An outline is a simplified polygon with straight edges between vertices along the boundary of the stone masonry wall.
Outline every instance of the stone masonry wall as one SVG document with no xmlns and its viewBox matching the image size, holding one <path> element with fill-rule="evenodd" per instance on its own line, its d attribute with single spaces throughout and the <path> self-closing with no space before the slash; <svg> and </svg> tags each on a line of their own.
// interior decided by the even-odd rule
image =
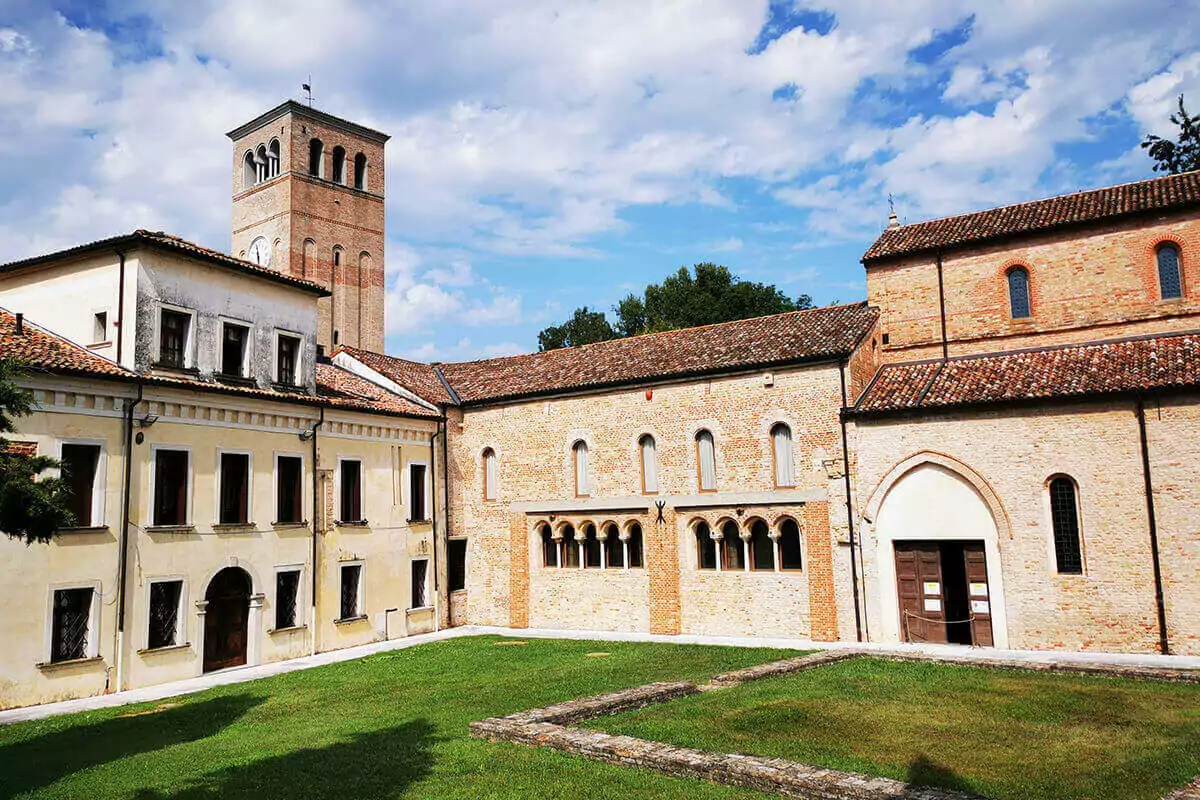
<svg viewBox="0 0 1200 800">
<path fill-rule="evenodd" d="M 1049 345 L 1191 329 L 1200 322 L 1200 213 L 1187 211 L 1029 237 L 1023 240 L 956 250 L 944 255 L 943 266 L 947 326 L 951 355 Z M 870 266 L 867 270 L 868 300 L 882 311 L 877 331 L 890 337 L 883 349 L 886 361 L 941 357 L 936 257 L 920 256 Z M 1184 298 L 1161 300 L 1155 248 L 1166 240 L 1176 243 L 1181 251 Z M 1006 271 L 1017 264 L 1029 270 L 1032 316 L 1024 320 L 1010 317 Z"/>
</svg>

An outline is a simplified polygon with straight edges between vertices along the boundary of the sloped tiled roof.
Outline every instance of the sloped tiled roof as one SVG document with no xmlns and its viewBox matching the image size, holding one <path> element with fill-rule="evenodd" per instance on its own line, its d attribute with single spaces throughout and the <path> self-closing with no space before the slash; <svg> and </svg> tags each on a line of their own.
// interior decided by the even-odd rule
<svg viewBox="0 0 1200 800">
<path fill-rule="evenodd" d="M 439 377 L 435 366 L 427 363 L 417 362 L 351 347 L 341 346 L 334 354 L 344 352 L 385 377 L 404 387 L 428 402 L 439 405 L 453 404 L 454 400 L 450 395 Z"/>
<path fill-rule="evenodd" d="M 862 258 L 864 264 L 897 257 L 1006 238 L 1016 235 L 1046 231 L 1070 225 L 1100 221 L 1133 214 L 1200 205 L 1200 170 L 1186 173 L 1076 193 L 888 229 L 879 237 Z"/>
<path fill-rule="evenodd" d="M 209 263 L 268 280 L 322 296 L 329 296 L 329 291 L 319 284 L 276 271 L 169 234 L 139 229 L 131 233 L 99 240 L 63 250 L 1 265 L 0 274 L 46 265 L 66 257 L 83 255 L 116 248 L 127 249 L 140 245 L 158 248 L 200 259 Z"/>
<path fill-rule="evenodd" d="M 873 326 L 878 312 L 862 303 L 788 313 L 607 341 L 583 346 L 508 357 L 438 365 L 439 369 L 464 404 L 622 385 L 650 380 L 700 375 L 834 358 L 849 354 Z"/>
<path fill-rule="evenodd" d="M 18 335 L 15 314 L 0 308 L 0 355 L 18 360 L 27 371 L 44 372 L 119 378 L 133 378 L 133 373 L 111 361 L 32 323 L 27 319 L 23 321 L 23 332 Z"/>
<path fill-rule="evenodd" d="M 15 314 L 0 308 L 0 356 L 16 359 L 24 370 L 35 373 L 63 374 L 131 381 L 140 380 L 149 385 L 167 386 L 274 401 L 293 402 L 369 412 L 437 419 L 437 413 L 331 365 L 318 364 L 316 369 L 317 397 L 300 390 L 290 392 L 253 386 L 240 386 L 166 375 L 142 376 L 26 320 L 21 334 L 17 334 Z"/>
<path fill-rule="evenodd" d="M 318 394 L 323 401 L 334 407 L 371 412 L 383 411 L 433 419 L 439 418 L 439 414 L 406 398 L 384 389 L 369 381 L 334 365 L 318 364 L 316 370 Z"/>
<path fill-rule="evenodd" d="M 853 408 L 854 415 L 946 408 L 958 406 L 1141 392 L 1175 388 L 1200 387 L 1200 333 L 1195 332 L 1012 352 L 952 358 L 944 362 L 937 360 L 884 365 Z"/>
</svg>

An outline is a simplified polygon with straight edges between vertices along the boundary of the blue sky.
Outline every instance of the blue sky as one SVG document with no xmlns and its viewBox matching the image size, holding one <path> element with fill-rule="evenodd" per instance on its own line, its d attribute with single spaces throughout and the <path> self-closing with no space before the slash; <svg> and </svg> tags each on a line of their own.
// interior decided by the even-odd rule
<svg viewBox="0 0 1200 800">
<path fill-rule="evenodd" d="M 1163 132 L 1176 94 L 1187 92 L 1200 109 L 1200 3 L 1195 0 L 1031 0 L 878 2 L 711 0 L 506 1 L 224 0 L 37 3 L 0 1 L 0 262 L 140 227 L 162 229 L 228 250 L 231 155 L 224 132 L 298 92 L 310 73 L 318 107 L 392 133 L 388 149 L 388 351 L 420 358 L 450 360 L 535 349 L 537 331 L 583 304 L 608 310 L 619 298 L 683 265 L 709 260 L 821 303 L 862 299 L 865 291 L 859 258 L 886 221 L 890 193 L 906 222 L 1150 176 L 1150 162 L 1136 146 L 1145 131 Z"/>
</svg>

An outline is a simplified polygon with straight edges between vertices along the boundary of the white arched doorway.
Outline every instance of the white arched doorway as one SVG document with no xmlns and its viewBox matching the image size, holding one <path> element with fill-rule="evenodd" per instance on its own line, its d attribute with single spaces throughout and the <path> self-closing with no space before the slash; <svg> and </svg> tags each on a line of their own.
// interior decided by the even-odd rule
<svg viewBox="0 0 1200 800">
<path fill-rule="evenodd" d="M 991 505 L 971 481 L 948 464 L 927 459 L 906 470 L 885 490 L 874 518 L 877 563 L 880 640 L 903 641 L 915 622 L 975 617 L 978 625 L 990 622 L 990 637 L 995 647 L 1006 648 L 1008 644 L 997 518 Z M 968 640 L 973 629 L 963 628 Z"/>
</svg>

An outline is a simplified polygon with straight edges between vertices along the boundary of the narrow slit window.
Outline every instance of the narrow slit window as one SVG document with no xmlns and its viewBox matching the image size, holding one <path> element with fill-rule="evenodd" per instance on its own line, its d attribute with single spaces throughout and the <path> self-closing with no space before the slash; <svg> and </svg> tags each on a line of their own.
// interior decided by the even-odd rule
<svg viewBox="0 0 1200 800">
<path fill-rule="evenodd" d="M 1008 272 L 1008 282 L 1011 316 L 1015 319 L 1027 318 L 1031 316 L 1031 310 L 1029 288 L 1029 273 L 1023 268 L 1014 268 Z"/>
<path fill-rule="evenodd" d="M 643 492 L 649 494 L 657 493 L 659 489 L 658 484 L 658 476 L 656 446 L 656 442 L 653 436 L 648 434 L 641 437 L 640 442 L 641 461 L 642 471 Z"/>
<path fill-rule="evenodd" d="M 367 184 L 367 157 L 362 153 L 358 153 L 355 158 L 354 163 L 354 188 L 360 190 L 366 190 Z"/>
<path fill-rule="evenodd" d="M 310 141 L 309 152 L 309 174 L 316 177 L 323 177 L 323 161 L 324 147 L 321 140 L 315 138 Z"/>
<path fill-rule="evenodd" d="M 243 525 L 249 523 L 249 501 L 250 457 L 244 453 L 221 453 L 220 458 L 220 505 L 219 523 L 225 525 Z"/>
<path fill-rule="evenodd" d="M 484 500 L 495 500 L 497 496 L 498 474 L 497 459 L 495 451 L 491 448 L 486 448 L 483 453 L 483 462 Z"/>
<path fill-rule="evenodd" d="M 588 445 L 583 441 L 577 441 L 573 447 L 573 452 L 575 483 L 575 492 L 577 496 L 587 496 L 591 494 L 589 467 L 589 456 Z"/>
<path fill-rule="evenodd" d="M 1157 262 L 1160 285 L 1161 299 L 1171 299 L 1183 297 L 1180 263 L 1180 254 L 1178 248 L 1173 245 L 1167 244 L 1158 248 L 1157 255 Z"/>
<path fill-rule="evenodd" d="M 147 647 L 151 649 L 174 646 L 182 643 L 179 634 L 180 609 L 182 594 L 182 581 L 177 580 L 153 581 L 150 586 L 149 628 L 148 632 Z"/>
<path fill-rule="evenodd" d="M 279 630 L 293 628 L 298 626 L 298 604 L 301 572 L 297 569 L 283 570 L 276 573 L 275 617 L 274 629 Z"/>
<path fill-rule="evenodd" d="M 784 423 L 778 423 L 771 430 L 775 472 L 775 483 L 777 487 L 791 487 L 795 485 L 793 452 L 792 447 L 792 433 L 790 427 Z"/>
<path fill-rule="evenodd" d="M 362 615 L 361 600 L 362 565 L 357 563 L 352 565 L 342 565 L 340 572 L 341 583 L 340 590 L 340 619 L 347 620 L 356 618 Z"/>
<path fill-rule="evenodd" d="M 428 559 L 418 559 L 411 561 L 411 587 L 412 591 L 410 608 L 414 609 L 425 608 L 430 605 L 428 594 Z"/>
<path fill-rule="evenodd" d="M 55 589 L 53 600 L 51 662 L 59 662 L 88 658 L 92 606 L 94 592 L 93 588 Z"/>
<path fill-rule="evenodd" d="M 340 499 L 339 520 L 344 523 L 354 523 L 363 521 L 362 508 L 362 471 L 361 460 L 348 460 L 340 461 Z"/>
<path fill-rule="evenodd" d="M 332 180 L 337 183 L 342 184 L 346 183 L 345 169 L 346 165 L 346 152 L 344 148 L 340 146 L 335 146 L 332 153 Z"/>
<path fill-rule="evenodd" d="M 1079 526 L 1077 493 L 1074 481 L 1066 477 L 1058 477 L 1051 481 L 1049 487 L 1052 523 L 1057 567 L 1057 572 L 1065 574 L 1082 574 L 1083 568 Z"/>
<path fill-rule="evenodd" d="M 77 444 L 63 444 L 61 459 L 63 466 L 63 473 L 70 490 L 68 505 L 74 519 L 73 526 L 78 527 L 90 527 L 99 522 L 93 515 L 97 499 L 97 478 L 100 450 L 99 445 Z"/>
<path fill-rule="evenodd" d="M 290 524 L 303 522 L 302 498 L 303 494 L 303 459 L 298 456 L 281 456 L 277 458 L 276 488 L 277 499 L 276 522 Z"/>
<path fill-rule="evenodd" d="M 716 491 L 715 449 L 714 438 L 709 430 L 700 430 L 696 436 L 696 442 L 698 459 L 699 487 L 701 491 Z"/>
<path fill-rule="evenodd" d="M 108 341 L 108 313 L 103 311 L 94 313 L 94 325 L 93 342 L 98 344 L 103 343 Z"/>
<path fill-rule="evenodd" d="M 155 452 L 154 477 L 153 524 L 157 526 L 183 525 L 187 524 L 188 491 L 190 459 L 189 452 L 182 450 L 159 449 Z"/>
</svg>

